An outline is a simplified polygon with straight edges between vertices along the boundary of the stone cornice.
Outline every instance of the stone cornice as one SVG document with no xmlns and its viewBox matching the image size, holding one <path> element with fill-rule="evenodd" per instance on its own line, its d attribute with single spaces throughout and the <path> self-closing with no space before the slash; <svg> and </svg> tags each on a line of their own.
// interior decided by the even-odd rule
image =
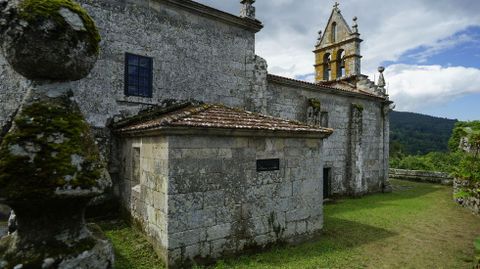
<svg viewBox="0 0 480 269">
<path fill-rule="evenodd" d="M 89 5 L 104 5 L 121 10 L 131 5 L 141 7 L 148 8 L 154 11 L 158 11 L 158 3 L 163 4 L 183 10 L 214 20 L 244 29 L 254 33 L 259 31 L 263 28 L 263 24 L 260 21 L 247 18 L 243 18 L 231 14 L 196 2 L 191 0 L 94 0 L 96 1 L 88 0 L 77 0 L 79 3 Z"/>
<path fill-rule="evenodd" d="M 274 83 L 287 86 L 308 90 L 333 94 L 335 95 L 353 97 L 365 99 L 378 101 L 384 103 L 392 103 L 388 99 L 368 93 L 350 91 L 325 85 L 318 84 L 286 78 L 274 75 L 269 74 L 267 78 L 269 83 Z"/>
<path fill-rule="evenodd" d="M 313 52 L 317 52 L 321 50 L 327 50 L 332 48 L 339 47 L 345 44 L 349 43 L 353 41 L 362 42 L 363 40 L 358 37 L 352 37 L 354 38 L 350 38 L 337 43 L 334 43 L 327 46 L 322 47 L 318 47 L 318 45 Z"/>
<path fill-rule="evenodd" d="M 167 4 L 173 6 L 207 17 L 224 22 L 228 24 L 237 26 L 253 32 L 255 33 L 260 31 L 263 27 L 263 25 L 260 21 L 247 18 L 242 18 L 199 3 L 189 0 L 149 0 L 153 1 Z"/>
</svg>

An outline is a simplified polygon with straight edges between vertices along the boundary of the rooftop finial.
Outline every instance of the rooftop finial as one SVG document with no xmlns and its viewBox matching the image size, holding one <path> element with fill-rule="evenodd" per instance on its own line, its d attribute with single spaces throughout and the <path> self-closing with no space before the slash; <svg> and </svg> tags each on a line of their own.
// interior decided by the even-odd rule
<svg viewBox="0 0 480 269">
<path fill-rule="evenodd" d="M 377 85 L 380 91 L 384 94 L 385 94 L 385 88 L 386 84 L 385 79 L 383 73 L 385 71 L 385 67 L 381 66 L 379 68 L 378 66 L 379 76 Z"/>
<path fill-rule="evenodd" d="M 354 33 L 358 33 L 358 25 L 357 20 L 359 19 L 355 16 L 354 18 L 353 16 L 353 26 L 352 24 L 353 31 Z"/>
<path fill-rule="evenodd" d="M 255 2 L 255 0 L 241 0 L 241 4 L 243 5 L 241 10 L 240 17 L 245 18 L 247 18 L 255 20 L 255 8 L 253 5 Z"/>
<path fill-rule="evenodd" d="M 316 43 L 317 47 L 320 43 L 322 39 L 322 33 L 321 29 L 318 33 L 317 44 Z"/>
<path fill-rule="evenodd" d="M 335 11 L 340 12 L 339 5 L 341 5 L 337 2 L 336 1 L 333 7 Z"/>
</svg>

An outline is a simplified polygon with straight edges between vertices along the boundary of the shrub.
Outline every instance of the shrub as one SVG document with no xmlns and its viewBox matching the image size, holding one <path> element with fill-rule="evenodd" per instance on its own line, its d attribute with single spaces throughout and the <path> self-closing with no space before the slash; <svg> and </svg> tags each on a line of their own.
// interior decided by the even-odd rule
<svg viewBox="0 0 480 269">
<path fill-rule="evenodd" d="M 395 168 L 401 169 L 416 170 L 437 171 L 449 173 L 453 173 L 458 165 L 459 165 L 463 155 L 461 152 L 449 153 L 436 152 L 432 152 L 425 155 L 417 156 L 419 155 L 408 155 L 410 156 L 391 158 L 390 161 L 390 167 Z"/>
<path fill-rule="evenodd" d="M 469 180 L 473 182 L 480 182 L 480 159 L 477 157 L 470 155 L 466 154 L 464 156 L 459 164 L 453 173 L 454 176 L 465 180 Z"/>
</svg>

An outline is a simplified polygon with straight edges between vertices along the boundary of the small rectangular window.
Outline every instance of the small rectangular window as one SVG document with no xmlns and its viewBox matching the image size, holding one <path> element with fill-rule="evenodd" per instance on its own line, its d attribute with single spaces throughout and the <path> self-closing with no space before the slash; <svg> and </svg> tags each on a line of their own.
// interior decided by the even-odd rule
<svg viewBox="0 0 480 269">
<path fill-rule="evenodd" d="M 331 195 L 331 168 L 324 168 L 323 171 L 323 198 L 325 199 L 330 197 Z"/>
<path fill-rule="evenodd" d="M 258 172 L 265 171 L 272 171 L 279 170 L 280 168 L 280 164 L 279 159 L 267 159 L 263 160 L 257 160 L 257 170 Z"/>
<path fill-rule="evenodd" d="M 153 66 L 153 58 L 127 53 L 125 55 L 125 95 L 130 96 L 134 96 L 145 97 L 152 98 Z"/>
</svg>

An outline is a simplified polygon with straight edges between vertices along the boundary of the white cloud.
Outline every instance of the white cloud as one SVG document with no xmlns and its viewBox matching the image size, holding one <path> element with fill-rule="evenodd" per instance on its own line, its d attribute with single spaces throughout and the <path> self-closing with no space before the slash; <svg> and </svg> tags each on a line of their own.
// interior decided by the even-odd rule
<svg viewBox="0 0 480 269">
<path fill-rule="evenodd" d="M 340 7 L 347 22 L 351 23 L 351 18 L 357 15 L 361 37 L 365 40 L 362 48 L 364 73 L 371 74 L 382 61 L 396 61 L 406 51 L 422 46 L 431 48 L 430 53 L 441 48 L 438 44 L 448 45 L 445 40 L 469 26 L 480 25 L 480 1 L 476 0 L 453 1 L 449 0 L 361 0 L 343 0 Z M 312 52 L 317 36 L 318 30 L 323 30 L 330 14 L 334 1 L 318 0 L 262 0 L 256 2 L 257 16 L 266 26 L 257 36 L 257 54 L 268 60 L 270 72 L 290 77 L 295 77 L 313 72 L 314 57 Z M 240 7 L 239 1 L 197 0 L 201 2 L 225 10 L 234 14 L 238 14 Z"/>
<path fill-rule="evenodd" d="M 463 67 L 459 66 L 453 67 L 443 67 L 436 65 L 424 66 L 399 64 L 390 66 L 386 71 L 385 74 L 391 99 L 395 101 L 396 109 L 403 111 L 420 111 L 435 106 L 445 104 L 455 99 L 471 93 L 480 93 L 480 69 Z"/>
<path fill-rule="evenodd" d="M 427 62 L 429 58 L 433 56 L 443 52 L 449 49 L 452 49 L 460 45 L 472 43 L 477 45 L 480 41 L 475 39 L 476 37 L 466 34 L 460 34 L 462 35 L 448 37 L 448 38 L 440 40 L 436 43 L 432 44 L 428 46 L 424 46 L 420 52 L 414 53 L 407 56 L 414 59 L 419 63 L 423 63 Z"/>
<path fill-rule="evenodd" d="M 480 0 L 453 1 L 449 0 L 342 0 L 340 8 L 347 22 L 351 23 L 352 18 L 357 15 L 361 38 L 365 40 L 362 44 L 362 67 L 363 73 L 371 76 L 376 73 L 377 66 L 386 61 L 395 63 L 405 53 L 418 48 L 423 48 L 419 53 L 408 55 L 417 58 L 415 62 L 423 65 L 405 65 L 395 64 L 388 67 L 385 75 L 391 91 L 391 96 L 400 110 L 420 111 L 427 106 L 439 105 L 473 92 L 480 92 L 480 70 L 458 66 L 427 66 L 428 59 L 432 56 L 468 42 L 480 43 L 480 37 L 457 34 L 471 26 L 480 26 Z M 309 75 L 313 72 L 314 56 L 312 52 L 317 36 L 318 29 L 323 31 L 332 9 L 333 0 L 261 0 L 256 2 L 257 16 L 266 27 L 256 35 L 256 53 L 266 59 L 269 65 L 269 72 L 280 75 L 295 78 L 313 79 Z M 197 0 L 201 2 L 237 14 L 240 9 L 239 1 Z"/>
</svg>

